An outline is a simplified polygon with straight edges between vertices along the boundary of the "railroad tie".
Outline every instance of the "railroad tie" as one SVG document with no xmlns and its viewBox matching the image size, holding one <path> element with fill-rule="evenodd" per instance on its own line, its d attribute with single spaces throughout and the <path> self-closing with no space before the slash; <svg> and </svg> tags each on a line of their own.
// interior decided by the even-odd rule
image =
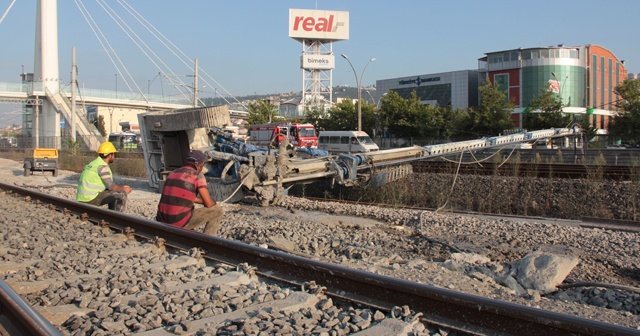
<svg viewBox="0 0 640 336">
<path fill-rule="evenodd" d="M 105 254 L 109 256 L 120 255 L 142 255 L 150 253 L 161 253 L 165 251 L 164 247 L 159 247 L 153 244 L 144 244 L 140 246 L 130 247 L 122 249 L 113 250 Z"/>
<path fill-rule="evenodd" d="M 185 283 L 166 290 L 171 292 L 175 292 L 201 288 L 206 288 L 224 284 L 231 286 L 235 286 L 246 285 L 252 281 L 251 277 L 245 273 L 237 272 L 230 272 L 220 276 L 200 282 L 195 282 Z M 81 308 L 76 304 L 66 304 L 57 306 L 45 307 L 40 306 L 36 307 L 43 317 L 55 325 L 60 325 L 69 319 L 73 315 L 78 315 L 83 316 L 96 310 L 89 308 Z M 134 304 L 136 300 L 147 295 L 156 295 L 147 290 L 139 293 L 125 296 L 121 298 L 121 303 L 129 305 Z"/>
<path fill-rule="evenodd" d="M 180 285 L 171 286 L 167 286 L 163 289 L 166 294 L 198 289 L 225 285 L 226 286 L 235 287 L 248 284 L 252 281 L 252 277 L 245 273 L 232 271 L 217 277 L 204 280 L 204 281 L 184 283 Z"/>
<path fill-rule="evenodd" d="M 152 269 L 163 269 L 172 270 L 181 268 L 185 268 L 189 266 L 194 266 L 203 267 L 206 263 L 204 259 L 197 259 L 192 257 L 186 256 L 180 256 L 178 258 L 158 263 L 151 264 L 147 265 L 140 265 L 137 269 L 145 271 Z"/>
<path fill-rule="evenodd" d="M 20 263 L 10 262 L 0 264 L 0 274 L 7 274 L 14 273 L 22 269 L 25 269 L 33 265 L 33 264 L 37 262 L 36 260 L 32 260 L 28 261 L 25 261 Z"/>
<path fill-rule="evenodd" d="M 301 292 L 294 292 L 284 299 L 267 302 L 247 307 L 228 313 L 194 321 L 190 325 L 189 330 L 179 332 L 182 335 L 194 335 L 208 326 L 222 323 L 226 321 L 231 321 L 243 318 L 248 319 L 255 315 L 254 313 L 261 310 L 267 309 L 274 312 L 282 312 L 286 313 L 296 311 L 305 308 L 313 308 L 319 301 L 318 295 Z M 163 327 L 136 334 L 138 336 L 149 336 L 176 335 L 168 328 Z"/>
<path fill-rule="evenodd" d="M 415 319 L 413 322 L 406 322 L 402 320 L 391 318 L 386 318 L 375 325 L 362 331 L 352 334 L 354 336 L 382 336 L 407 335 L 411 333 L 414 325 L 420 321 Z"/>
<path fill-rule="evenodd" d="M 77 275 L 69 276 L 62 278 L 54 278 L 37 281 L 22 281 L 18 282 L 7 280 L 6 282 L 17 294 L 21 295 L 30 294 L 42 291 L 46 289 L 52 285 L 59 284 L 61 287 L 66 281 L 89 280 L 106 277 L 109 275 L 103 274 L 79 274 Z"/>
</svg>

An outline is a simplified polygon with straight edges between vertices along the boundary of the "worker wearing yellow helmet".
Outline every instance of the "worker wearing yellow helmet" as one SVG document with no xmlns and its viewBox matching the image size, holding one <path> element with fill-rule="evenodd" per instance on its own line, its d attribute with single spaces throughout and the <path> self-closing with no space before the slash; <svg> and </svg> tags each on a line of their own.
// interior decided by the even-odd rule
<svg viewBox="0 0 640 336">
<path fill-rule="evenodd" d="M 86 165 L 80 176 L 77 191 L 76 200 L 85 203 L 100 206 L 107 204 L 110 210 L 123 211 L 126 205 L 127 195 L 132 191 L 128 185 L 120 186 L 114 183 L 112 173 L 109 164 L 114 162 L 115 154 L 117 151 L 111 142 L 104 142 L 99 147 L 97 151 L 99 157 Z"/>
</svg>

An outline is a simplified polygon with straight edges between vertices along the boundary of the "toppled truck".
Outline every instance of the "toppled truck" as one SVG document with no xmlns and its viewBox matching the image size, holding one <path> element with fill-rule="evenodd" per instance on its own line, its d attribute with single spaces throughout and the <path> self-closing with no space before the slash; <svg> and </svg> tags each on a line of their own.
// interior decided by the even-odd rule
<svg viewBox="0 0 640 336">
<path fill-rule="evenodd" d="M 407 148 L 396 150 L 375 157 L 363 154 L 331 156 L 326 152 L 310 147 L 292 147 L 286 138 L 277 148 L 260 147 L 233 139 L 223 128 L 230 121 L 227 105 L 217 106 L 144 113 L 139 115 L 139 121 L 150 187 L 161 190 L 169 172 L 185 164 L 187 153 L 193 149 L 202 150 L 211 160 L 205 164 L 205 173 L 212 196 L 219 201 L 236 202 L 248 195 L 254 195 L 260 203 L 264 206 L 280 201 L 285 194 L 285 190 L 294 184 L 306 184 L 321 180 L 329 179 L 338 184 L 348 186 L 379 184 L 408 175 L 413 171 L 408 163 L 383 168 L 382 163 L 400 157 L 411 157 L 420 156 L 423 151 L 418 148 Z"/>
<path fill-rule="evenodd" d="M 287 138 L 282 139 L 277 148 L 261 147 L 235 139 L 222 128 L 230 122 L 228 106 L 217 106 L 192 108 L 160 112 L 148 112 L 138 116 L 150 186 L 160 191 L 169 172 L 185 164 L 187 152 L 199 148 L 210 160 L 205 165 L 205 173 L 211 194 L 217 201 L 236 202 L 247 196 L 254 196 L 264 206 L 280 202 L 288 188 L 296 184 L 306 184 L 326 180 L 348 187 L 362 187 L 377 186 L 403 178 L 413 173 L 411 162 L 455 153 L 480 150 L 492 147 L 506 147 L 514 144 L 535 142 L 543 139 L 577 136 L 579 130 L 568 128 L 556 128 L 464 141 L 425 146 L 416 146 L 381 150 L 364 153 L 343 153 L 333 155 L 313 147 L 291 146 Z"/>
</svg>

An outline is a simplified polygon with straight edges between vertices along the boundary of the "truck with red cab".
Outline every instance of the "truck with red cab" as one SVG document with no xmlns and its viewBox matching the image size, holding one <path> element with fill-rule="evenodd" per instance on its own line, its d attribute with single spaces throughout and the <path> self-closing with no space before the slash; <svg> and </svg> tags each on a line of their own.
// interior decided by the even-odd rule
<svg viewBox="0 0 640 336">
<path fill-rule="evenodd" d="M 292 146 L 297 147 L 304 147 L 317 148 L 318 140 L 315 127 L 311 124 L 307 123 L 303 124 L 299 123 L 281 122 L 272 123 L 255 125 L 250 126 L 250 143 L 251 143 L 257 146 L 271 146 L 276 147 L 287 138 Z"/>
</svg>

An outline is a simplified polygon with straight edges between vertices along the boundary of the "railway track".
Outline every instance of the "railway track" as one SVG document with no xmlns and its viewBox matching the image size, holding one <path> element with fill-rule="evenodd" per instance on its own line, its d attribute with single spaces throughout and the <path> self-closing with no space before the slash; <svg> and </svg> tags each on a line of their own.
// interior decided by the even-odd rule
<svg viewBox="0 0 640 336">
<path fill-rule="evenodd" d="M 185 334 L 289 333 L 294 334 L 426 334 L 445 331 L 454 334 L 529 335 L 552 334 L 595 335 L 640 334 L 636 330 L 516 305 L 373 274 L 167 226 L 137 217 L 98 208 L 9 185 L 0 184 L 4 220 L 1 270 L 4 281 L 12 287 L 2 286 L 0 321 L 5 334 L 53 335 L 58 329 L 64 334 L 82 334 L 86 331 L 119 334 L 159 335 L 176 333 Z M 17 208 L 25 210 L 30 215 L 13 219 L 8 211 Z"/>
<path fill-rule="evenodd" d="M 629 165 L 596 165 L 574 164 L 552 163 L 528 163 L 524 162 L 516 164 L 507 162 L 508 163 L 483 162 L 480 164 L 462 164 L 458 169 L 458 162 L 450 161 L 420 160 L 412 163 L 413 168 L 415 173 L 455 173 L 477 175 L 501 175 L 521 177 L 558 178 L 569 178 L 573 179 L 584 178 L 594 178 L 616 180 L 628 180 L 632 178 L 640 176 L 640 167 Z"/>
<path fill-rule="evenodd" d="M 497 218 L 505 218 L 527 220 L 546 222 L 566 222 L 576 226 L 588 228 L 597 228 L 618 231 L 640 232 L 640 222 L 628 220 L 621 220 L 592 217 L 584 217 L 580 220 L 573 220 L 548 218 L 537 216 L 526 216 L 503 214 L 475 212 L 476 211 L 467 211 L 451 209 L 447 209 L 446 212 L 458 214 Z M 437 209 L 431 208 L 424 208 L 412 206 L 401 206 L 390 204 L 375 203 L 358 201 L 344 200 L 327 198 L 313 197 L 306 196 L 305 199 L 321 202 L 331 202 L 355 205 L 364 205 L 391 208 L 397 208 L 424 211 L 434 211 Z"/>
</svg>

